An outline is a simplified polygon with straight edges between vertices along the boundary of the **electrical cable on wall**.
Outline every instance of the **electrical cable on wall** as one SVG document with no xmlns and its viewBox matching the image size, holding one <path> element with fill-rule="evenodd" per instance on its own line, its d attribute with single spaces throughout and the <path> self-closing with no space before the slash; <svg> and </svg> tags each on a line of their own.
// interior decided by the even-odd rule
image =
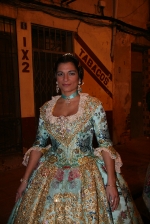
<svg viewBox="0 0 150 224">
<path fill-rule="evenodd" d="M 131 15 L 136 11 L 138 10 L 136 9 L 138 9 L 143 5 L 144 5 L 147 0 L 146 0 L 134 10 L 129 14 L 123 17 L 117 17 L 120 18 L 125 18 Z"/>
<path fill-rule="evenodd" d="M 150 40 L 150 34 L 149 30 L 148 30 L 138 27 L 132 25 L 115 18 L 106 16 L 101 16 L 93 14 L 83 12 L 63 7 L 58 6 L 53 4 L 46 4 L 41 2 L 37 2 L 31 1 L 32 3 L 25 4 L 27 3 L 19 1 L 18 0 L 14 0 L 13 2 L 10 0 L 1 0 L 1 2 L 12 5 L 18 8 L 20 7 L 26 9 L 34 11 L 39 11 L 58 18 L 70 20 L 78 20 L 87 24 L 94 26 L 108 27 L 110 28 L 114 26 L 115 25 L 118 31 L 130 34 L 136 36 L 142 36 L 148 40 Z"/>
</svg>

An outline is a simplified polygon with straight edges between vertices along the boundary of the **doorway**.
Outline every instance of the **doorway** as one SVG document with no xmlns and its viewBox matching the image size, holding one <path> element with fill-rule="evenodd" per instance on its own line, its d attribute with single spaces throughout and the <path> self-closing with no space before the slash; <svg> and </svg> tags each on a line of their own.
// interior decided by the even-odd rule
<svg viewBox="0 0 150 224">
<path fill-rule="evenodd" d="M 132 72 L 131 75 L 131 138 L 137 138 L 143 136 L 143 89 L 142 85 L 143 81 L 143 77 L 142 72 Z"/>
<path fill-rule="evenodd" d="M 16 34 L 16 27 L 15 20 L 3 17 L 0 17 L 0 153 L 8 153 L 17 151 L 21 151 L 22 147 L 21 124 L 20 100 L 19 80 L 18 65 L 17 41 Z"/>
</svg>

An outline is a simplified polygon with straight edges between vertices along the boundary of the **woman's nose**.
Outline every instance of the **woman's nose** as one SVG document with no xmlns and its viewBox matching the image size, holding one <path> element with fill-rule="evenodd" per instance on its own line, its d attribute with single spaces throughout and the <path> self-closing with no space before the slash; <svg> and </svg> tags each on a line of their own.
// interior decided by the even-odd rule
<svg viewBox="0 0 150 224">
<path fill-rule="evenodd" d="M 64 75 L 64 81 L 68 81 L 68 74 L 66 72 Z"/>
</svg>

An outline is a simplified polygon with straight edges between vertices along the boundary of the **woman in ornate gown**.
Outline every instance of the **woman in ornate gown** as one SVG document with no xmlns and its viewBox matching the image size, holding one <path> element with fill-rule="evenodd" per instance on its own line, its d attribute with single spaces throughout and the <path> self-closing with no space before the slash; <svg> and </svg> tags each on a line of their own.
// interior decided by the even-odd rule
<svg viewBox="0 0 150 224">
<path fill-rule="evenodd" d="M 22 179 L 16 195 L 16 203 L 10 216 L 8 224 L 16 223 L 25 224 L 65 224 L 124 224 L 141 224 L 142 222 L 134 204 L 126 183 L 120 173 L 120 168 L 122 164 L 120 156 L 113 147 L 109 135 L 105 112 L 101 103 L 98 99 L 85 94 L 79 93 L 83 77 L 83 70 L 78 61 L 74 56 L 68 53 L 60 57 L 55 64 L 56 88 L 61 90 L 61 95 L 54 97 L 40 108 L 40 113 L 39 124 L 35 142 L 25 155 L 23 164 L 27 166 L 26 171 Z M 98 147 L 94 149 L 92 143 L 94 133 L 97 139 Z M 47 145 L 49 137 L 51 141 L 51 145 Z"/>
</svg>

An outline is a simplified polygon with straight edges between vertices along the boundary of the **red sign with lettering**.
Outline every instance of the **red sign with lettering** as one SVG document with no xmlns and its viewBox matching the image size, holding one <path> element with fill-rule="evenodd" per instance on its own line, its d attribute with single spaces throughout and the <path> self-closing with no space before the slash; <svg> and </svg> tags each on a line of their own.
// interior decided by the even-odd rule
<svg viewBox="0 0 150 224">
<path fill-rule="evenodd" d="M 104 65 L 98 58 L 91 50 L 83 40 L 77 34 L 75 37 L 75 40 L 79 43 L 80 47 L 80 48 L 77 53 L 76 51 L 76 56 L 80 61 L 82 65 L 86 70 L 92 77 L 103 89 L 111 98 L 113 98 L 112 93 L 109 89 L 110 83 L 112 83 L 112 75 L 109 71 Z"/>
<path fill-rule="evenodd" d="M 27 73 L 31 72 L 30 71 L 29 68 L 29 64 L 28 59 L 29 61 L 28 54 L 29 50 L 23 49 L 21 49 L 22 53 L 22 61 L 23 59 L 22 65 L 23 67 L 22 72 Z M 23 46 L 26 47 L 26 37 L 23 37 Z"/>
</svg>

